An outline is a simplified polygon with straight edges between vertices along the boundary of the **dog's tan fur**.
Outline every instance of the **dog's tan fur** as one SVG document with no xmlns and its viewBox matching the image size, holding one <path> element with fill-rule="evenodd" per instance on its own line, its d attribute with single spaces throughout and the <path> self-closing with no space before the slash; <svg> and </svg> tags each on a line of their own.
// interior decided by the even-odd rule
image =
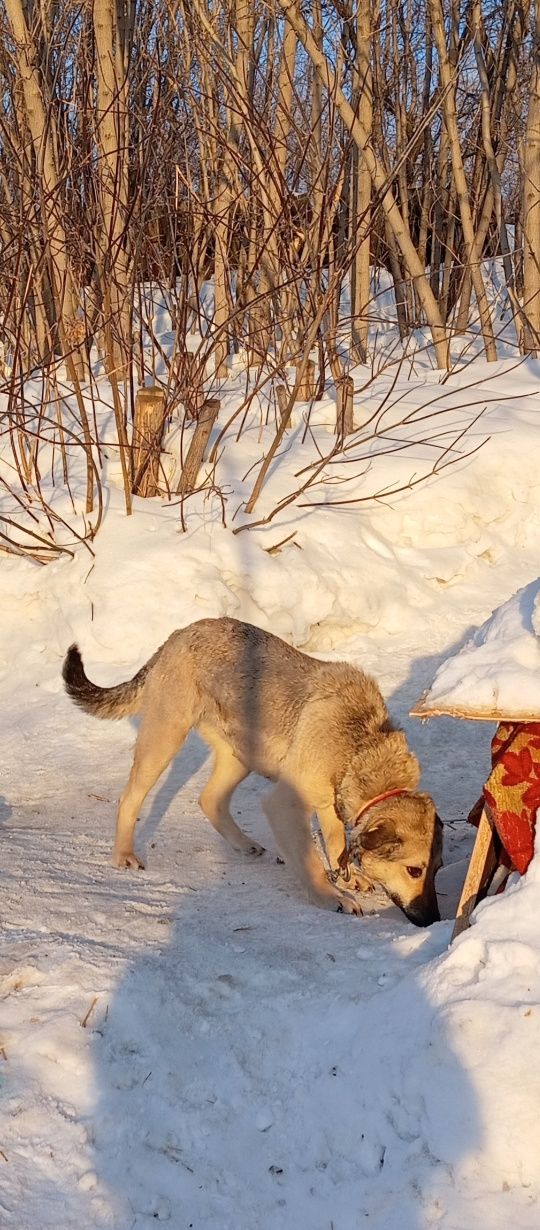
<svg viewBox="0 0 540 1230">
<path fill-rule="evenodd" d="M 132 769 L 118 808 L 114 861 L 118 867 L 142 867 L 133 849 L 134 826 L 143 800 L 182 745 L 190 729 L 195 728 L 214 751 L 213 772 L 198 801 L 211 824 L 236 850 L 256 856 L 264 849 L 239 829 L 229 810 L 234 789 L 252 771 L 277 782 L 263 805 L 278 844 L 318 906 L 361 913 L 353 894 L 329 880 L 311 838 L 311 816 L 317 812 L 330 867 L 335 870 L 345 845 L 345 825 L 353 823 L 361 807 L 386 790 L 401 788 L 409 793 L 373 805 L 353 832 L 352 851 L 368 881 L 380 882 L 412 920 L 422 925 L 439 918 L 433 878 L 441 861 L 440 824 L 430 797 L 415 790 L 420 776 L 417 760 L 408 749 L 404 734 L 393 728 L 375 680 L 345 663 L 329 663 L 310 658 L 262 629 L 228 618 L 202 620 L 174 633 L 130 682 L 103 689 L 88 681 L 76 646 L 68 650 L 63 673 L 68 694 L 85 710 L 98 716 L 116 718 L 140 712 L 141 718 Z"/>
</svg>

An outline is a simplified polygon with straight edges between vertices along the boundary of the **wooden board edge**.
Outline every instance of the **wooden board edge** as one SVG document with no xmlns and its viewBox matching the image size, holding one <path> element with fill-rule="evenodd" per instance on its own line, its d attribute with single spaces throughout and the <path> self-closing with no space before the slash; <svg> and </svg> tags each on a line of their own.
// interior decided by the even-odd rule
<svg viewBox="0 0 540 1230">
<path fill-rule="evenodd" d="M 494 872 L 497 862 L 494 829 L 486 807 L 482 811 L 468 868 L 458 906 L 452 935 L 451 942 L 470 926 L 470 918 L 477 903 L 480 894 L 487 886 Z"/>
<path fill-rule="evenodd" d="M 425 720 L 438 717 L 452 717 L 458 719 L 474 721 L 483 721 L 495 723 L 505 722 L 510 723 L 540 723 L 540 710 L 533 713 L 529 711 L 519 711 L 511 713 L 503 710 L 470 710 L 456 706 L 435 705 L 431 706 L 426 703 L 427 694 L 418 700 L 409 711 L 409 716 Z"/>
</svg>

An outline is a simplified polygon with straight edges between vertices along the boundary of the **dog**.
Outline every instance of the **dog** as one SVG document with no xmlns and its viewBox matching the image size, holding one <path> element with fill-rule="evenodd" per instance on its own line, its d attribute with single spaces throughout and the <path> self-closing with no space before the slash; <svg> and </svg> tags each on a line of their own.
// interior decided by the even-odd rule
<svg viewBox="0 0 540 1230">
<path fill-rule="evenodd" d="M 208 820 L 236 851 L 256 857 L 265 850 L 238 827 L 229 810 L 234 789 L 253 771 L 277 784 L 262 804 L 280 849 L 306 888 L 311 902 L 321 907 L 361 915 L 360 905 L 339 874 L 346 860 L 346 828 L 352 826 L 351 850 L 360 867 L 360 888 L 381 884 L 394 903 L 418 926 L 429 925 L 440 918 L 434 880 L 442 861 L 442 826 L 430 796 L 417 790 L 421 770 L 401 730 L 394 728 L 375 680 L 347 663 L 320 661 L 295 649 L 277 637 L 250 624 L 227 617 L 201 620 L 173 633 L 130 681 L 106 688 L 95 685 L 86 676 L 80 652 L 74 644 L 67 652 L 62 673 L 68 695 L 87 713 L 112 720 L 139 713 L 141 717 L 131 772 L 119 803 L 113 859 L 116 867 L 137 869 L 143 866 L 133 848 L 134 827 L 143 801 L 194 727 L 214 753 L 212 773 L 198 801 Z M 314 811 L 318 818 L 330 871 L 326 872 L 311 836 L 311 821 Z"/>
</svg>

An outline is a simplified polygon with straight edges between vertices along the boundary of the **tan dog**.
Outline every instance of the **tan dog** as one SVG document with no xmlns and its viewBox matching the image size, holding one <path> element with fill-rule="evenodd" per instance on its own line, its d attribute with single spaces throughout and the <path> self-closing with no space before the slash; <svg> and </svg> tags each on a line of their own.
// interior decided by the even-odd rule
<svg viewBox="0 0 540 1230">
<path fill-rule="evenodd" d="M 213 772 L 198 801 L 213 826 L 237 851 L 257 856 L 264 849 L 240 830 L 229 811 L 234 788 L 252 771 L 278 783 L 265 802 L 265 811 L 282 852 L 295 869 L 313 902 L 323 907 L 362 913 L 353 896 L 335 882 L 345 846 L 345 827 L 362 817 L 353 832 L 353 850 L 368 883 L 378 883 L 417 925 L 427 925 L 439 918 L 434 878 L 441 863 L 441 825 L 430 797 L 415 790 L 420 776 L 418 763 L 407 747 L 404 733 L 393 728 L 376 681 L 346 663 L 329 663 L 309 657 L 257 627 L 228 618 L 204 619 L 174 633 L 130 682 L 106 689 L 89 682 L 77 646 L 70 647 L 62 670 L 67 692 L 84 710 L 99 717 L 119 718 L 141 712 L 132 770 L 119 804 L 114 852 L 116 866 L 136 868 L 143 866 L 133 850 L 134 825 L 145 797 L 180 748 L 191 728 L 195 728 L 214 751 Z M 311 837 L 311 817 L 316 811 L 333 877 L 326 874 Z"/>
</svg>

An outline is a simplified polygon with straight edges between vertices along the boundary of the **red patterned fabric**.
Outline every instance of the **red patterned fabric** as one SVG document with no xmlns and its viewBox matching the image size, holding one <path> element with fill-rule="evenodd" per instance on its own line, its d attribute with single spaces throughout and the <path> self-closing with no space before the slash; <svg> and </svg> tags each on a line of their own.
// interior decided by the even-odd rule
<svg viewBox="0 0 540 1230">
<path fill-rule="evenodd" d="M 491 744 L 492 771 L 484 787 L 483 797 L 470 812 L 469 820 L 477 824 L 485 801 L 506 855 L 505 862 L 523 875 L 533 857 L 536 812 L 540 805 L 540 723 L 500 723 Z"/>
</svg>

